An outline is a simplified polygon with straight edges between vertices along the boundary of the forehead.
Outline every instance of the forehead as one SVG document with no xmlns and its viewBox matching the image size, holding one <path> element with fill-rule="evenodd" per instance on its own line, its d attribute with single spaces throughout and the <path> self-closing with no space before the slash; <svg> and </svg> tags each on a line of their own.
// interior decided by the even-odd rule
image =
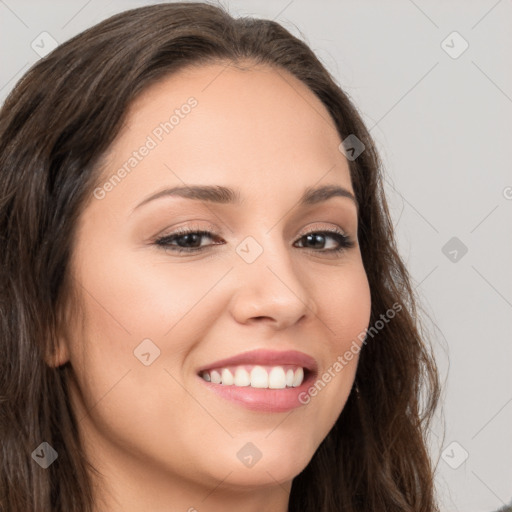
<svg viewBox="0 0 512 512">
<path fill-rule="evenodd" d="M 267 181 L 277 185 L 279 180 L 287 180 L 291 186 L 294 180 L 310 185 L 330 172 L 329 178 L 339 179 L 346 186 L 350 185 L 348 163 L 338 148 L 341 141 L 333 121 L 324 105 L 306 85 L 285 70 L 263 65 L 245 66 L 241 69 L 229 63 L 214 63 L 206 65 L 188 67 L 162 79 L 142 92 L 129 108 L 123 128 L 114 142 L 108 155 L 108 168 L 104 178 L 128 161 L 136 150 L 149 142 L 151 149 L 136 165 L 136 172 L 130 172 L 129 183 L 140 191 L 141 187 L 161 185 L 162 180 L 175 184 L 228 182 L 242 187 Z"/>
<path fill-rule="evenodd" d="M 296 118 L 322 121 L 335 131 L 334 124 L 323 104 L 305 84 L 285 69 L 259 63 L 236 64 L 229 62 L 211 62 L 213 63 L 191 65 L 164 77 L 144 90 L 132 104 L 129 110 L 130 115 L 157 113 L 161 115 L 166 112 L 158 111 L 158 107 L 169 108 L 184 98 L 194 95 L 213 116 L 230 112 L 232 121 L 235 110 L 242 114 L 251 114 L 256 117 L 261 113 L 261 107 L 265 105 L 265 111 L 275 109 L 275 117 L 285 113 L 292 115 Z"/>
</svg>

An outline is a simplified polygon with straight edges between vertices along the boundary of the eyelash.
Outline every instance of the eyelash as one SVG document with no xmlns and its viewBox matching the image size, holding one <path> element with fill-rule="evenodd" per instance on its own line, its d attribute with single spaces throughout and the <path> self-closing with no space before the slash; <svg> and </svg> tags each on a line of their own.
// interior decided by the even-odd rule
<svg viewBox="0 0 512 512">
<path fill-rule="evenodd" d="M 177 253 L 197 253 L 212 245 L 193 248 L 175 246 L 170 243 L 178 239 L 191 234 L 207 237 L 211 239 L 218 238 L 216 234 L 205 230 L 185 229 L 179 229 L 173 233 L 156 239 L 153 243 L 167 251 L 168 250 Z M 315 252 L 334 254 L 340 253 L 355 246 L 354 242 L 350 236 L 346 235 L 341 232 L 332 230 L 315 230 L 302 235 L 298 240 L 301 240 L 309 235 L 316 234 L 326 235 L 337 241 L 341 245 L 337 248 L 333 249 L 320 249 L 318 250 L 306 247 L 305 249 Z M 222 244 L 212 244 L 215 245 L 224 245 Z"/>
</svg>

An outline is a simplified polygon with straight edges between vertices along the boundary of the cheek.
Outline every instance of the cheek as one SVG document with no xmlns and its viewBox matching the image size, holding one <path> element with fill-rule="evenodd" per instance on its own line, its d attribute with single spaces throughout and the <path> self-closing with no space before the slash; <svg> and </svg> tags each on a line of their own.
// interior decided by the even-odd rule
<svg viewBox="0 0 512 512">
<path fill-rule="evenodd" d="M 364 338 L 364 333 L 369 324 L 371 312 L 371 297 L 369 285 L 366 273 L 361 262 L 341 273 L 339 278 L 332 281 L 328 292 L 321 294 L 318 290 L 319 316 L 328 328 L 328 351 L 335 356 L 344 352 L 355 344 L 360 347 Z"/>
<path fill-rule="evenodd" d="M 84 291 L 83 295 L 85 328 L 72 342 L 70 358 L 78 383 L 78 388 L 71 386 L 74 405 L 89 442 L 95 451 L 115 443 L 122 450 L 142 456 L 149 454 L 156 460 L 165 452 L 170 464 L 190 459 L 191 436 L 196 430 L 190 427 L 191 419 L 211 426 L 211 418 L 187 393 L 181 384 L 184 360 L 196 341 L 213 322 L 206 316 L 215 305 L 204 294 L 217 282 L 219 273 L 205 272 L 170 272 L 163 262 L 144 266 L 127 256 L 118 260 L 118 266 L 101 265 L 99 260 L 88 255 L 87 265 L 84 258 L 78 274 Z M 184 418 L 188 421 L 189 429 L 183 429 Z M 148 352 L 150 364 L 146 366 L 144 361 Z M 164 451 L 172 444 L 172 455 Z M 196 463 L 200 465 L 201 457 L 198 451 Z M 173 432 L 173 441 L 169 441 L 169 432 Z"/>
<path fill-rule="evenodd" d="M 215 293 L 207 294 L 230 268 L 226 265 L 214 269 L 205 265 L 169 264 L 168 255 L 160 255 L 149 262 L 136 253 L 116 253 L 115 247 L 105 245 L 111 252 L 95 250 L 83 251 L 75 265 L 77 281 L 81 283 L 85 325 L 83 333 L 75 325 L 71 332 L 79 333 L 70 343 L 70 359 L 77 376 L 86 409 L 94 407 L 95 415 L 102 416 L 104 421 L 124 417 L 118 426 L 129 426 L 131 420 L 123 412 L 123 407 L 130 409 L 130 403 L 138 407 L 153 418 L 160 418 L 164 413 L 158 403 L 176 403 L 181 401 L 183 391 L 166 370 L 181 381 L 188 354 L 218 318 L 219 301 Z"/>
<path fill-rule="evenodd" d="M 111 243 L 111 252 L 101 257 L 97 251 L 85 255 L 78 268 L 79 279 L 87 293 L 83 293 L 85 305 L 88 315 L 88 328 L 106 339 L 103 350 L 116 352 L 116 356 L 121 359 L 133 357 L 133 350 L 145 339 L 151 339 L 157 345 L 169 339 L 173 339 L 173 349 L 181 350 L 185 347 L 175 345 L 184 337 L 173 335 L 179 331 L 188 330 L 186 338 L 193 339 L 202 324 L 210 325 L 208 317 L 215 306 L 211 299 L 213 289 L 219 280 L 230 268 L 228 264 L 202 265 L 198 262 L 170 262 L 170 257 L 163 252 L 150 258 L 137 251 L 117 250 Z"/>
<path fill-rule="evenodd" d="M 318 424 L 323 426 L 325 430 L 319 433 L 319 441 L 326 435 L 342 411 L 353 385 L 360 353 L 371 313 L 371 298 L 368 280 L 362 264 L 353 267 L 340 275 L 340 279 L 331 281 L 330 293 L 318 294 L 324 298 L 316 300 L 319 306 L 318 315 L 325 325 L 327 335 L 324 340 L 326 358 L 317 378 L 307 391 L 307 395 L 301 396 L 301 401 L 308 403 Z"/>
</svg>

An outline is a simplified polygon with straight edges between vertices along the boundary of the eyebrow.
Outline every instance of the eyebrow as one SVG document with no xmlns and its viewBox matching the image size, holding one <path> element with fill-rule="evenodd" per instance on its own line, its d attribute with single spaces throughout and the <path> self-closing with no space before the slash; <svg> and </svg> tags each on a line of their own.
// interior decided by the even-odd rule
<svg viewBox="0 0 512 512">
<path fill-rule="evenodd" d="M 188 199 L 204 201 L 223 204 L 241 204 L 241 196 L 238 190 L 218 185 L 214 186 L 210 185 L 189 185 L 187 186 L 178 186 L 171 188 L 167 188 L 153 194 L 146 198 L 134 208 L 132 212 L 144 205 L 152 201 L 165 197 L 180 197 Z M 342 197 L 351 199 L 357 207 L 357 201 L 354 195 L 348 189 L 335 185 L 325 185 L 317 188 L 307 187 L 299 201 L 299 206 L 307 206 L 314 205 L 334 197 Z"/>
</svg>

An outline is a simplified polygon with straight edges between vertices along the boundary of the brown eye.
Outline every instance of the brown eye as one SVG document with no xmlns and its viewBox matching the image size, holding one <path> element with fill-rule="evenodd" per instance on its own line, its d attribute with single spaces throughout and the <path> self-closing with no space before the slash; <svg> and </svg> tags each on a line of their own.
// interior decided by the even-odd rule
<svg viewBox="0 0 512 512">
<path fill-rule="evenodd" d="M 298 240 L 304 240 L 303 245 L 304 248 L 316 250 L 319 252 L 337 252 L 342 251 L 355 245 L 349 236 L 336 231 L 331 231 L 316 231 L 305 234 Z M 333 239 L 338 246 L 333 248 L 325 248 L 328 239 Z"/>
<path fill-rule="evenodd" d="M 179 252 L 197 252 L 203 250 L 203 249 L 212 245 L 220 245 L 218 244 L 210 244 L 202 245 L 201 242 L 204 238 L 208 238 L 212 240 L 218 236 L 206 230 L 180 230 L 176 232 L 159 238 L 155 240 L 155 244 L 168 250 Z"/>
</svg>

